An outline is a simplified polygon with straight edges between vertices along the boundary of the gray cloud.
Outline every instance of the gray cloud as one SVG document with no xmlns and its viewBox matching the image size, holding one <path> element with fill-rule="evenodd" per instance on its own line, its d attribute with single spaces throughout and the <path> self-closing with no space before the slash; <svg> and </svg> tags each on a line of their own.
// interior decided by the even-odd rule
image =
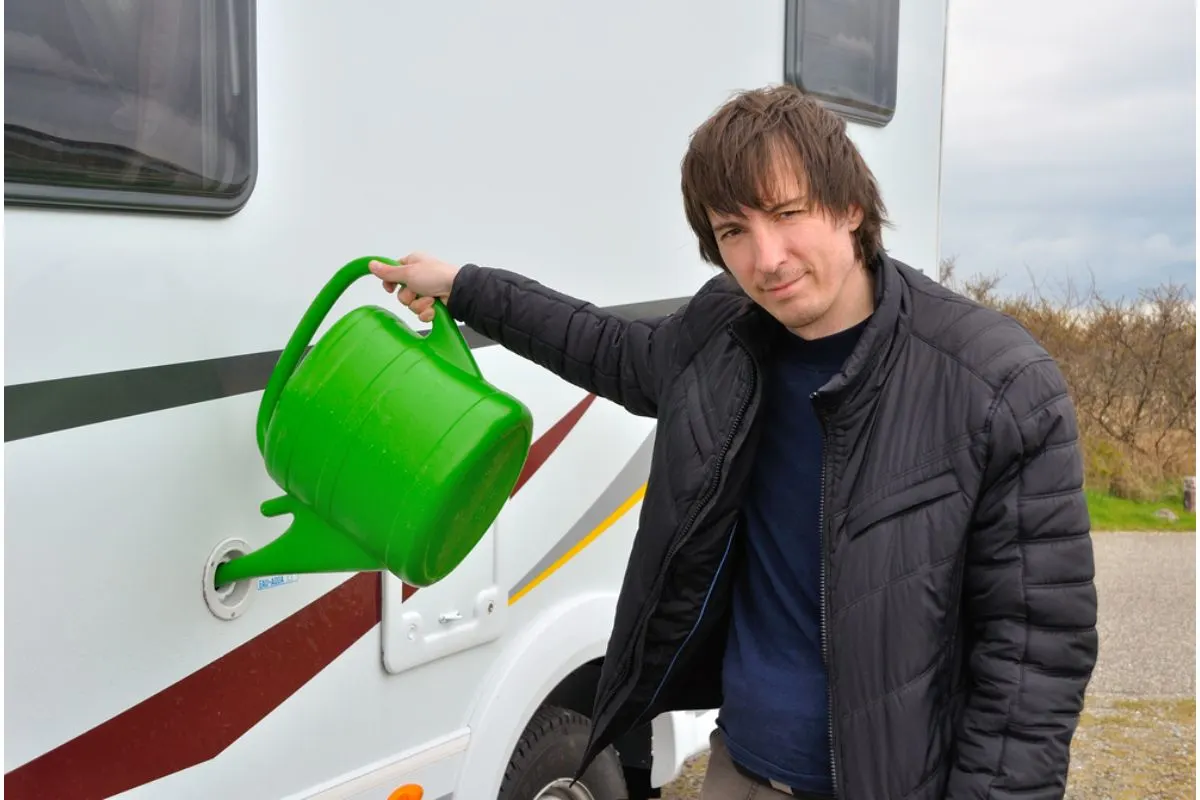
<svg viewBox="0 0 1200 800">
<path fill-rule="evenodd" d="M 1087 280 L 1090 268 L 1100 289 L 1110 295 L 1130 294 L 1168 279 L 1195 285 L 1195 9 L 1190 0 L 1019 0 L 1003 3 L 951 0 L 942 197 L 942 253 L 957 256 L 960 273 L 1002 273 L 1004 288 L 1018 290 L 1028 287 L 1030 270 L 1042 281 Z"/>
</svg>

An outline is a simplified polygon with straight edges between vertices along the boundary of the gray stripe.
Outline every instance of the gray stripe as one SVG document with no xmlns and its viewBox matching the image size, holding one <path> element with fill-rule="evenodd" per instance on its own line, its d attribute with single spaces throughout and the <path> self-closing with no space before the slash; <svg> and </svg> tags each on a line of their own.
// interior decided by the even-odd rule
<svg viewBox="0 0 1200 800">
<path fill-rule="evenodd" d="M 557 561 L 599 525 L 636 491 L 647 480 L 651 462 L 655 435 L 653 430 L 612 482 L 557 543 L 510 589 L 509 600 L 545 570 Z"/>
<path fill-rule="evenodd" d="M 5 386 L 5 442 L 41 435 L 57 431 L 263 390 L 282 351 L 265 352 L 64 378 Z M 623 317 L 632 318 L 669 314 L 688 298 L 667 299 L 612 307 L 607 310 Z M 488 347 L 496 343 L 464 326 L 459 325 L 471 349 Z"/>
</svg>

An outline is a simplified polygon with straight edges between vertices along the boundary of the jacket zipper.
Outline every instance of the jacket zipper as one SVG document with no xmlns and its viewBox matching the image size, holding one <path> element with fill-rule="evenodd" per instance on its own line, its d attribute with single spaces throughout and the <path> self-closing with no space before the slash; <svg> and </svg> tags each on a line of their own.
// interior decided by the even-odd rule
<svg viewBox="0 0 1200 800">
<path fill-rule="evenodd" d="M 671 561 L 699 516 L 701 509 L 711 500 L 718 487 L 726 457 L 756 390 L 757 375 L 752 356 L 744 344 L 734 335 L 733 340 L 746 354 L 752 365 L 750 389 L 745 395 L 722 446 L 712 478 L 707 487 L 704 495 L 694 505 L 685 524 L 673 540 L 664 560 L 664 568 L 659 574 L 657 579 L 660 584 L 666 572 L 666 566 Z M 647 610 L 639 621 L 634 636 L 631 640 L 628 653 L 623 659 L 616 677 L 598 707 L 597 717 L 606 712 L 608 704 L 615 695 L 626 677 L 638 642 L 651 615 L 660 587 L 656 585 L 652 601 L 647 603 Z"/>
<path fill-rule="evenodd" d="M 827 440 L 824 414 L 818 409 L 814 408 L 818 418 L 821 435 L 822 450 L 818 524 L 821 546 L 820 592 L 821 600 L 820 609 L 822 653 L 827 672 L 829 672 L 829 651 L 827 625 L 827 606 L 826 581 L 828 554 L 828 544 L 825 533 L 826 457 Z M 831 681 L 827 678 L 827 729 L 833 793 L 835 798 L 839 795 L 838 786 L 836 757 L 834 743 L 834 717 L 833 698 Z M 815 407 L 818 394 L 814 392 L 809 396 Z"/>
<path fill-rule="evenodd" d="M 674 653 L 654 694 L 634 722 L 635 727 L 642 723 L 644 715 L 652 708 L 662 690 L 665 686 L 679 656 L 699 629 L 708 608 L 716 584 L 724 570 L 733 544 L 734 533 L 731 534 L 713 579 L 709 586 L 702 604 L 700 613 L 684 641 Z M 731 529 L 736 533 L 736 523 Z"/>
</svg>

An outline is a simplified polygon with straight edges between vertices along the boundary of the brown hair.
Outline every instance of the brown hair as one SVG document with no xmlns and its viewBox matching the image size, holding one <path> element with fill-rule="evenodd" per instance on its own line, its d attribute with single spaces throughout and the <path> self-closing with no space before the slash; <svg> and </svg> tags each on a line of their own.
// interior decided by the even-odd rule
<svg viewBox="0 0 1200 800">
<path fill-rule="evenodd" d="M 784 85 L 740 92 L 724 104 L 694 132 L 682 163 L 681 185 L 687 219 L 698 238 L 702 259 L 726 270 L 707 214 L 709 210 L 724 214 L 738 214 L 742 206 L 759 209 L 784 198 L 771 198 L 772 171 L 781 167 L 793 167 L 812 207 L 842 220 L 853 205 L 863 209 L 863 221 L 853 235 L 856 255 L 867 266 L 882 250 L 882 228 L 887 224 L 886 211 L 873 175 L 847 135 L 844 120 L 795 87 Z"/>
</svg>

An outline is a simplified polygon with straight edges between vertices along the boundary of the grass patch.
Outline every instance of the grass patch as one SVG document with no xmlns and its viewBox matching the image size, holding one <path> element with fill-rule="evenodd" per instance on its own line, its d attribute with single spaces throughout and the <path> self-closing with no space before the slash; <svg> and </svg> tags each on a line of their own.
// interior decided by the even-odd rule
<svg viewBox="0 0 1200 800">
<path fill-rule="evenodd" d="M 1168 497 L 1156 502 L 1141 502 L 1114 497 L 1100 492 L 1088 491 L 1086 495 L 1093 531 L 1167 531 L 1194 532 L 1196 528 L 1196 513 L 1184 510 L 1181 498 Z M 1164 508 L 1169 509 L 1178 516 L 1178 520 L 1173 522 L 1157 518 L 1154 512 Z"/>
</svg>

